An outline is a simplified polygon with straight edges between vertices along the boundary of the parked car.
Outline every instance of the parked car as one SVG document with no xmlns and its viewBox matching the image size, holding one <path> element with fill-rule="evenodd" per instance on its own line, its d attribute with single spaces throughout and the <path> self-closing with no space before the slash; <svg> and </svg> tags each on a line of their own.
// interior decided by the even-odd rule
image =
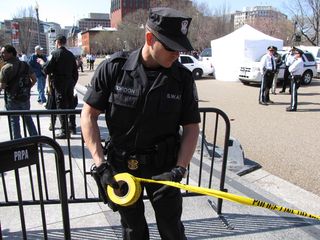
<svg viewBox="0 0 320 240">
<path fill-rule="evenodd" d="M 260 72 L 260 60 L 262 56 L 259 58 L 254 62 L 248 62 L 244 63 L 244 65 L 240 67 L 239 76 L 239 80 L 245 84 L 252 83 L 261 83 L 262 76 Z M 317 66 L 315 58 L 312 53 L 308 52 L 303 52 L 305 53 L 301 56 L 304 62 L 304 71 L 302 77 L 302 84 L 307 85 L 311 83 L 313 76 L 317 76 Z M 283 80 L 285 67 L 284 60 L 285 62 L 285 58 L 288 53 L 288 51 L 278 51 L 279 54 L 281 54 L 283 63 L 280 67 L 278 76 L 278 80 Z"/>
<path fill-rule="evenodd" d="M 211 62 L 203 62 L 198 60 L 194 57 L 190 55 L 186 55 L 182 54 L 179 56 L 179 62 L 180 62 L 187 68 L 192 72 L 194 79 L 199 79 L 203 76 L 210 75 L 214 75 L 214 68 Z"/>
<path fill-rule="evenodd" d="M 317 75 L 319 78 L 320 74 L 320 47 L 316 46 L 300 46 L 298 47 L 304 51 L 307 51 L 311 53 L 312 53 L 316 60 L 317 66 Z"/>
<path fill-rule="evenodd" d="M 199 56 L 199 60 L 202 61 L 211 61 L 212 59 L 212 49 L 210 48 L 205 48 L 200 54 Z"/>
</svg>

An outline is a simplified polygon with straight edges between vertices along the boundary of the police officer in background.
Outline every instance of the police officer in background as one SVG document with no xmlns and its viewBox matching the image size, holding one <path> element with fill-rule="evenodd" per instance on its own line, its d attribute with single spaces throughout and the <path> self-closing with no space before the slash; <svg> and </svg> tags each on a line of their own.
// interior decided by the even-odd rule
<svg viewBox="0 0 320 240">
<path fill-rule="evenodd" d="M 55 42 L 56 50 L 52 52 L 51 60 L 44 64 L 43 61 L 44 66 L 44 70 L 46 74 L 52 74 L 53 82 L 55 93 L 56 109 L 74 109 L 74 88 L 78 80 L 78 70 L 75 57 L 65 46 L 66 42 L 66 37 L 62 35 L 58 34 L 56 37 Z M 69 130 L 75 133 L 75 117 L 72 118 L 68 127 L 68 121 L 66 115 L 60 115 L 59 118 L 61 125 L 61 132 L 55 137 L 59 139 L 64 139 L 69 138 L 70 134 Z"/>
<path fill-rule="evenodd" d="M 286 56 L 284 61 L 285 63 L 284 78 L 283 82 L 282 89 L 279 93 L 285 93 L 286 87 L 290 81 L 290 75 L 289 68 L 291 64 L 292 64 L 295 59 L 295 55 L 294 52 L 296 48 L 293 46 L 291 48 L 289 52 Z M 290 94 L 291 92 L 291 83 L 289 89 Z"/>
<path fill-rule="evenodd" d="M 179 52 L 185 52 L 193 50 L 187 36 L 191 19 L 180 12 L 170 8 L 154 8 L 149 10 L 149 16 L 146 24 L 145 43 L 143 47 L 132 52 L 128 57 L 121 53 L 116 53 L 98 67 L 92 79 L 91 84 L 84 98 L 85 103 L 81 115 L 81 126 L 84 139 L 88 148 L 92 155 L 95 165 L 94 169 L 98 174 L 103 185 L 110 185 L 115 188 L 119 187 L 113 177 L 115 173 L 126 172 L 141 177 L 180 182 L 187 173 L 187 167 L 190 162 L 196 146 L 199 130 L 200 115 L 198 109 L 197 93 L 194 80 L 190 71 L 178 62 Z M 179 189 L 155 184 L 143 184 L 154 210 L 161 239 L 174 240 L 186 239 L 184 228 L 181 220 L 182 208 L 182 197 Z M 131 206 L 124 207 L 113 204 L 108 205 L 115 210 L 118 210 L 121 217 L 123 239 L 138 240 L 149 239 L 149 230 L 144 214 L 144 205 L 141 194 L 139 200 Z M 98 117 L 102 112 L 106 112 L 106 120 L 110 136 L 106 160 L 100 141 L 100 133 L 97 121 Z M 178 133 L 181 126 L 181 135 Z"/>
<path fill-rule="evenodd" d="M 277 51 L 277 47 L 273 46 L 274 50 L 275 49 L 274 53 L 274 57 L 276 65 L 276 72 L 275 70 L 272 86 L 272 91 L 271 89 L 272 94 L 276 95 L 276 90 L 278 79 L 278 75 L 280 67 L 282 64 L 282 60 L 281 56 Z"/>
<path fill-rule="evenodd" d="M 286 108 L 286 111 L 290 111 L 289 112 L 298 110 L 297 109 L 297 90 L 301 82 L 301 80 L 304 68 L 304 63 L 302 59 L 302 57 L 303 51 L 297 48 L 295 48 L 294 53 L 295 59 L 290 66 L 288 70 L 289 70 L 291 77 L 291 106 Z"/>
<path fill-rule="evenodd" d="M 273 46 L 270 46 L 267 48 L 268 52 L 261 58 L 260 65 L 260 72 L 262 76 L 261 86 L 260 87 L 259 100 L 259 104 L 266 105 L 268 105 L 268 103 L 274 103 L 270 99 L 269 95 L 271 86 L 272 86 L 274 76 L 276 69 L 276 63 L 273 55 L 275 50 Z"/>
</svg>

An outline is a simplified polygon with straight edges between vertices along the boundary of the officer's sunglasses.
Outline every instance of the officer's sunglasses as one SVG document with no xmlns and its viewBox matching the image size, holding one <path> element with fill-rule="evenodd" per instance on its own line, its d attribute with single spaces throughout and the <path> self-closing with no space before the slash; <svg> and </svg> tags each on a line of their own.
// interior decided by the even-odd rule
<svg viewBox="0 0 320 240">
<path fill-rule="evenodd" d="M 165 49 L 166 50 L 172 52 L 177 52 L 177 51 L 170 48 L 161 41 L 154 35 L 153 35 L 158 42 L 160 42 Z"/>
</svg>

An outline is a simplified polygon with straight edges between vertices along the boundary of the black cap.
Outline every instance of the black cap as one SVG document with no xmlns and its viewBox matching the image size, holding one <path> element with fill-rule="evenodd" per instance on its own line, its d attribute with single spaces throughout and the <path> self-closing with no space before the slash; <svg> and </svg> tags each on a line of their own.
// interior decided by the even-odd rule
<svg viewBox="0 0 320 240">
<path fill-rule="evenodd" d="M 159 8 L 152 8 L 149 12 L 149 16 L 147 21 L 146 28 L 155 35 L 157 39 L 171 49 L 178 51 L 189 51 L 193 50 L 193 48 L 188 38 L 187 39 L 188 30 L 192 18 L 191 18 L 176 10 L 171 8 L 157 7 Z"/>
<path fill-rule="evenodd" d="M 270 46 L 266 49 L 270 51 L 275 51 L 276 49 L 275 50 L 274 46 Z"/>
<path fill-rule="evenodd" d="M 296 47 L 294 46 L 292 46 L 290 50 L 291 51 L 297 50 L 296 49 Z"/>
<path fill-rule="evenodd" d="M 304 53 L 301 49 L 297 48 L 295 48 L 294 51 L 295 53 L 299 53 L 301 55 Z"/>
<path fill-rule="evenodd" d="M 61 42 L 59 43 L 65 44 L 66 42 L 66 37 L 65 36 L 61 34 L 57 34 L 55 40 L 57 40 Z"/>
</svg>

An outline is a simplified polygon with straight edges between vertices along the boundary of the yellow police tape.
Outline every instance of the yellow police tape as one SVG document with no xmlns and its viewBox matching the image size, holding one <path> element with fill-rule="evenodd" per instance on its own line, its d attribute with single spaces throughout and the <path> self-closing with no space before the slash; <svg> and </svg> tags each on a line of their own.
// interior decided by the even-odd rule
<svg viewBox="0 0 320 240">
<path fill-rule="evenodd" d="M 115 176 L 115 180 L 120 184 L 120 190 L 113 189 L 110 185 L 107 188 L 107 192 L 110 199 L 115 203 L 122 206 L 128 206 L 134 204 L 138 199 L 142 191 L 140 182 L 162 184 L 174 187 L 188 191 L 214 197 L 223 199 L 242 204 L 270 209 L 275 211 L 284 212 L 292 214 L 310 218 L 320 220 L 320 215 L 316 215 L 307 213 L 303 211 L 291 209 L 266 202 L 225 192 L 217 190 L 194 186 L 179 183 L 170 181 L 158 181 L 154 180 L 135 177 L 127 173 L 120 173 Z"/>
</svg>

